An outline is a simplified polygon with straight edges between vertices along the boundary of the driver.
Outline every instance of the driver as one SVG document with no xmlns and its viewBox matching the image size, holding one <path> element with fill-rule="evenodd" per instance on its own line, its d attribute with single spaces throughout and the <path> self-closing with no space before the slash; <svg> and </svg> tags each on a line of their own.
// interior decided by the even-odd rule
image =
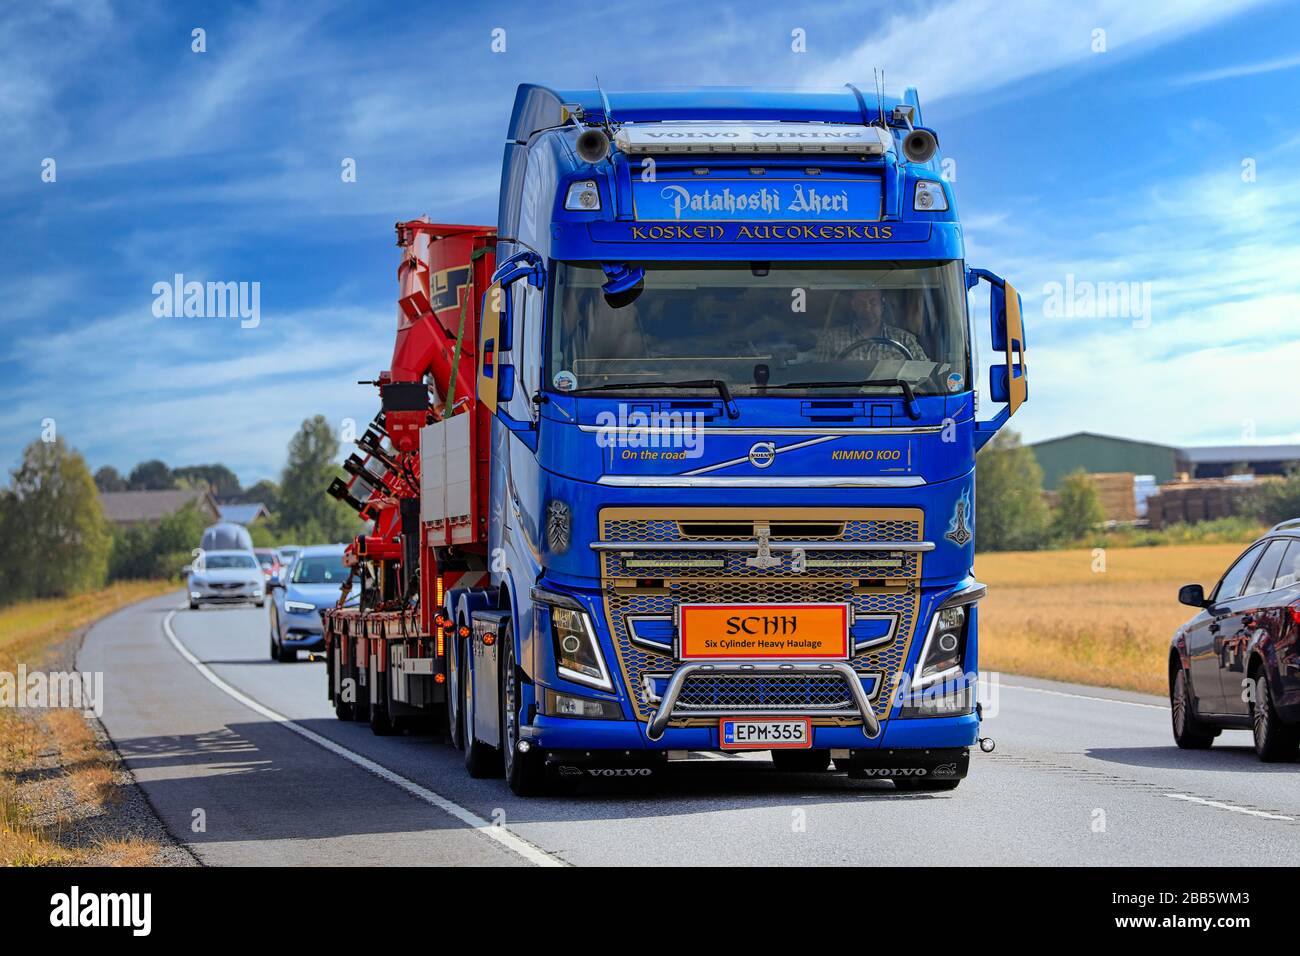
<svg viewBox="0 0 1300 956">
<path fill-rule="evenodd" d="M 817 361 L 902 359 L 927 360 L 927 354 L 919 341 L 911 332 L 884 321 L 884 297 L 879 289 L 857 289 L 848 294 L 847 321 L 831 324 L 824 330 L 817 348 Z"/>
</svg>

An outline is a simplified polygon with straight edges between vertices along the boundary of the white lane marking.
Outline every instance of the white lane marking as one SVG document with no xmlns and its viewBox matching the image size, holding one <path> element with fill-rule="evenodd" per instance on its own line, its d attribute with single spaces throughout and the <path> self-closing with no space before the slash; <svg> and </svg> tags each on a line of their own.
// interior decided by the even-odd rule
<svg viewBox="0 0 1300 956">
<path fill-rule="evenodd" d="M 468 809 L 301 725 L 244 694 L 223 680 L 184 646 L 176 636 L 171 623 L 177 612 L 173 610 L 164 618 L 163 629 L 170 643 L 203 677 L 230 697 L 268 719 L 278 723 L 308 740 L 395 785 L 415 797 L 455 817 L 467 825 L 538 866 L 565 866 L 564 862 L 530 843 L 502 826 L 494 825 Z"/>
<path fill-rule="evenodd" d="M 997 686 L 1001 689 L 1011 689 L 1092 701 L 1097 701 L 1165 711 L 1169 710 L 1168 705 L 1162 705 L 1089 695 L 1016 685 L 1012 685 L 999 682 Z"/>
<path fill-rule="evenodd" d="M 1294 817 L 1262 811 L 1180 793 L 1165 793 L 1166 797 L 1195 803 L 1210 807 L 1262 818 L 1268 819 L 1294 822 Z"/>
</svg>

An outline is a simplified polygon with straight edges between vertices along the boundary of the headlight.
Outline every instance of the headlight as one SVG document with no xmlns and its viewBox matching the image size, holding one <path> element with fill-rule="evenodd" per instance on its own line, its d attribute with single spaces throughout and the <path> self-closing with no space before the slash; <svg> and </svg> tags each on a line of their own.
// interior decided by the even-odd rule
<svg viewBox="0 0 1300 956">
<path fill-rule="evenodd" d="M 935 614 L 920 655 L 909 691 L 903 695 L 900 717 L 958 716 L 970 713 L 974 706 L 974 685 L 964 672 L 964 661 L 969 605 L 941 607 Z"/>
<path fill-rule="evenodd" d="M 960 672 L 963 658 L 966 609 L 963 605 L 939 609 L 937 613 L 932 632 L 927 638 L 915 683 L 916 687 L 920 688 Z"/>
<path fill-rule="evenodd" d="M 942 185 L 938 182 L 925 180 L 918 180 L 915 187 L 914 198 L 914 210 L 935 212 L 948 210 L 948 201 Z"/>
<path fill-rule="evenodd" d="M 547 688 L 544 693 L 542 711 L 545 715 L 567 717 L 595 719 L 622 719 L 622 714 L 618 702 L 597 700 L 561 693 Z"/>
<path fill-rule="evenodd" d="M 576 604 L 572 598 L 535 588 L 533 592 L 534 601 L 549 608 L 550 632 L 558 673 L 562 677 L 591 687 L 613 692 L 613 686 L 589 618 Z"/>
<path fill-rule="evenodd" d="M 295 601 L 285 601 L 285 607 L 286 611 L 292 613 L 308 613 L 316 610 L 315 605 L 307 603 Z"/>
</svg>

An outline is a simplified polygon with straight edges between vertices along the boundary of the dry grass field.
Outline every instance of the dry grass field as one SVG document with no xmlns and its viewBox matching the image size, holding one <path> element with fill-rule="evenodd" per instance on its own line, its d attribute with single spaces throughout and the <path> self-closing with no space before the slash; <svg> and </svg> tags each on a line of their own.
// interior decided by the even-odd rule
<svg viewBox="0 0 1300 956">
<path fill-rule="evenodd" d="M 992 553 L 976 555 L 975 576 L 989 586 L 989 596 L 980 606 L 980 669 L 1163 694 L 1167 693 L 1166 663 L 1168 643 L 1175 629 L 1195 612 L 1177 602 L 1177 589 L 1184 583 L 1202 583 L 1208 588 L 1246 545 L 1237 543 L 1106 549 L 1098 554 L 1090 550 Z"/>
<path fill-rule="evenodd" d="M 0 709 L 0 865 L 145 865 L 153 860 L 158 848 L 146 840 L 105 837 L 87 845 L 62 838 L 71 827 L 73 815 L 90 818 L 118 797 L 119 762 L 116 752 L 99 744 L 92 727 L 78 710 L 21 711 L 5 708 Z M 0 610 L 0 671 L 15 674 L 20 663 L 31 669 L 67 670 L 73 666 L 63 642 L 102 616 L 128 604 L 175 589 L 176 583 L 144 581 L 122 583 L 71 598 L 22 602 Z"/>
</svg>

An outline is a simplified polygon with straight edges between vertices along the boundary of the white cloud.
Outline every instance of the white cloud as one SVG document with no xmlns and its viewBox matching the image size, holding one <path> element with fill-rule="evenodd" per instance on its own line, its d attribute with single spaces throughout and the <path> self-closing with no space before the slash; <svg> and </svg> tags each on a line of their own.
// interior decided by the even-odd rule
<svg viewBox="0 0 1300 956">
<path fill-rule="evenodd" d="M 871 29 L 866 15 L 856 23 L 847 18 L 843 28 L 870 36 L 808 77 L 809 86 L 841 86 L 848 77 L 870 82 L 874 69 L 884 69 L 890 90 L 907 85 L 917 86 L 925 102 L 991 90 L 1100 57 L 1122 57 L 1133 51 L 1167 43 L 1259 4 L 1262 0 L 1145 0 L 1096 0 L 1090 3 L 1044 3 L 1025 0 L 948 0 L 915 13 L 895 13 L 880 30 Z M 1106 53 L 1092 52 L 1093 30 L 1105 29 Z"/>
</svg>

